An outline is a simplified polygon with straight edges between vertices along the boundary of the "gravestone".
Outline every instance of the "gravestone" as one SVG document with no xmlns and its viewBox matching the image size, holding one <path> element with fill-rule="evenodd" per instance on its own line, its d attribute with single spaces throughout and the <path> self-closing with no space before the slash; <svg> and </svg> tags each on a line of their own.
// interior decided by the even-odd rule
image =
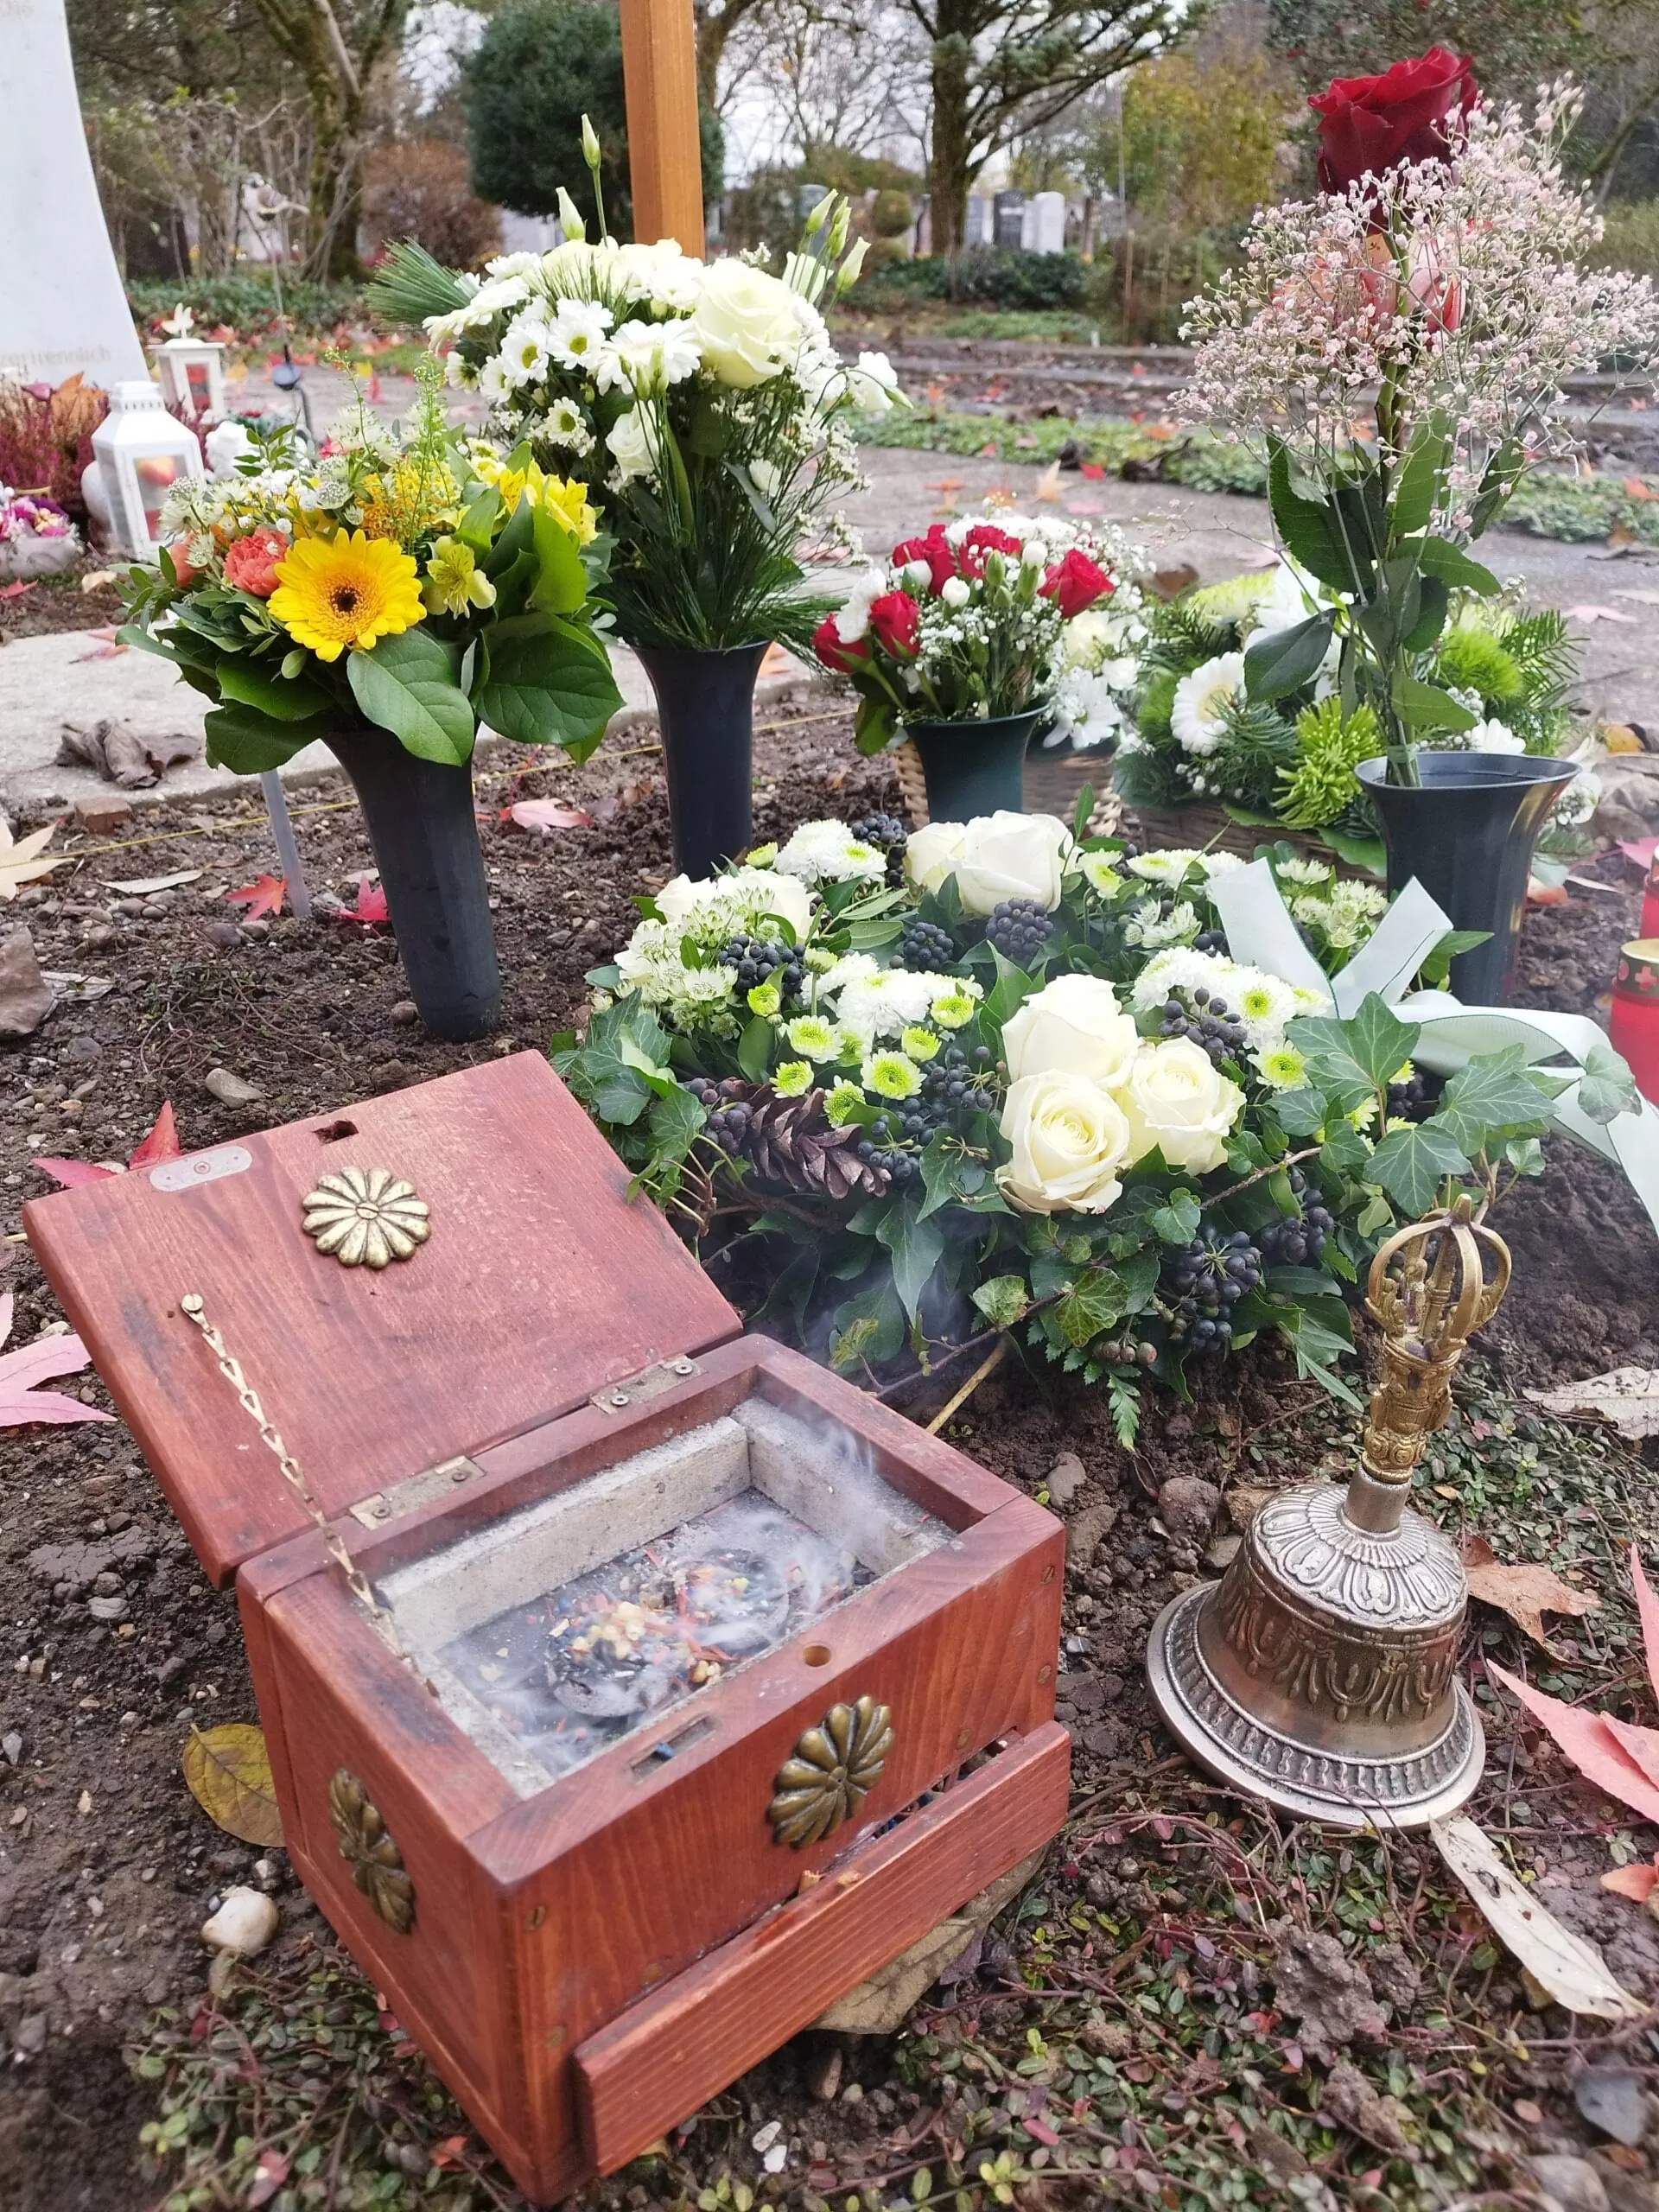
<svg viewBox="0 0 1659 2212">
<path fill-rule="evenodd" d="M 1065 250 L 1065 196 L 1058 191 L 1042 191 L 1029 198 L 1022 212 L 1022 247 L 1028 251 L 1042 254 L 1059 253 Z"/>
<path fill-rule="evenodd" d="M 970 248 L 994 245 L 994 211 L 992 200 L 984 194 L 971 194 L 967 200 L 963 245 Z"/>
<path fill-rule="evenodd" d="M 994 243 L 997 248 L 1019 250 L 1022 244 L 1023 213 L 1025 199 L 1022 192 L 1005 189 L 994 196 Z"/>
<path fill-rule="evenodd" d="M 25 380 L 59 383 L 76 372 L 99 386 L 149 377 L 149 370 L 127 306 L 99 201 L 79 106 L 63 0 L 0 0 L 0 208 L 7 212 L 0 228 L 0 368 L 14 370 Z"/>
</svg>

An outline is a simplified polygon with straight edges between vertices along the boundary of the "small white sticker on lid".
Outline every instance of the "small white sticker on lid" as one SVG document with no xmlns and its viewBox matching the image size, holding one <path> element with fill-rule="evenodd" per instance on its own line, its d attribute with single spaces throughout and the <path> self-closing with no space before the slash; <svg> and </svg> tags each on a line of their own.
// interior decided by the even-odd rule
<svg viewBox="0 0 1659 2212">
<path fill-rule="evenodd" d="M 151 1168 L 149 1179 L 154 1187 L 165 1192 L 177 1192 L 241 1173 L 252 1165 L 252 1154 L 245 1147 L 230 1144 L 162 1162 Z"/>
</svg>

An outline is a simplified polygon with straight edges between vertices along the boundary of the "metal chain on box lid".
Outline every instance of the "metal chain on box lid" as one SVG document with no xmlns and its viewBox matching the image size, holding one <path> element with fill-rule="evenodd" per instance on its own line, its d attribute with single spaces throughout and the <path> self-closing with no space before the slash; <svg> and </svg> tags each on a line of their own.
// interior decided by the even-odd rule
<svg viewBox="0 0 1659 2212">
<path fill-rule="evenodd" d="M 261 1401 L 215 1325 L 207 1316 L 201 1294 L 192 1292 L 180 1297 L 180 1310 L 200 1333 L 245 1412 L 257 1426 L 262 1441 L 276 1459 L 282 1475 L 298 1497 L 321 1535 L 328 1556 L 340 1570 L 350 1588 L 389 1649 L 412 1669 L 414 1663 L 403 1646 L 391 1613 L 378 1601 L 361 1568 L 356 1564 L 337 1529 L 330 1523 L 303 1471 L 264 1411 Z"/>
</svg>

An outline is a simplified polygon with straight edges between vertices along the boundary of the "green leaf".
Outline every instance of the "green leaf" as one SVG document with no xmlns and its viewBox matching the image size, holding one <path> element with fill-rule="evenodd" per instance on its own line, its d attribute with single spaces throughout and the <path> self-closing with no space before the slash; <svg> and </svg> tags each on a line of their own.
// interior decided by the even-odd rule
<svg viewBox="0 0 1659 2212">
<path fill-rule="evenodd" d="M 225 700 L 244 703 L 281 722 L 305 721 L 323 713 L 333 703 L 327 693 L 318 684 L 303 677 L 295 681 L 271 675 L 245 656 L 227 654 L 219 658 L 215 671 L 220 691 Z"/>
<path fill-rule="evenodd" d="M 1437 987 L 1443 987 L 1448 980 L 1451 963 L 1456 957 L 1488 941 L 1492 933 L 1482 931 L 1453 931 L 1446 932 L 1421 963 L 1421 972 L 1426 982 Z"/>
<path fill-rule="evenodd" d="M 1502 590 L 1501 582 L 1491 571 L 1469 556 L 1461 548 L 1445 540 L 1432 537 L 1423 540 L 1420 551 L 1420 565 L 1424 575 L 1436 578 L 1450 589 L 1465 589 L 1481 596 L 1492 596 Z"/>
<path fill-rule="evenodd" d="M 1336 1361 L 1352 1348 L 1348 1342 L 1304 1307 L 1298 1306 L 1274 1315 L 1274 1323 L 1294 1348 L 1299 1376 L 1316 1382 L 1342 1402 L 1357 1411 L 1363 1411 L 1363 1402 L 1336 1371 Z"/>
<path fill-rule="evenodd" d="M 473 709 L 458 683 L 460 651 L 422 626 L 384 639 L 372 651 L 353 650 L 347 658 L 347 677 L 358 704 L 369 721 L 391 732 L 411 754 L 442 765 L 462 766 L 470 760 L 476 734 Z"/>
<path fill-rule="evenodd" d="M 1427 528 L 1434 515 L 1451 448 L 1451 438 L 1442 420 L 1436 416 L 1418 424 L 1396 480 L 1390 513 L 1391 531 L 1395 538 L 1414 537 Z"/>
<path fill-rule="evenodd" d="M 1296 494 L 1291 485 L 1288 454 L 1281 441 L 1272 442 L 1268 485 L 1272 516 L 1287 550 L 1316 578 L 1332 589 L 1351 593 L 1363 582 L 1349 558 L 1329 506 Z"/>
<path fill-rule="evenodd" d="M 580 761 L 598 745 L 607 722 L 623 703 L 605 655 L 590 632 L 550 616 L 550 628 L 500 637 L 500 624 L 492 633 L 489 673 L 477 692 L 475 702 L 480 717 L 491 729 L 524 743 L 559 742 Z"/>
<path fill-rule="evenodd" d="M 740 1070 L 750 1082 L 765 1082 L 770 1070 L 774 1030 L 771 1022 L 763 1015 L 753 1015 L 745 1026 L 737 1046 L 737 1058 Z"/>
<path fill-rule="evenodd" d="M 1469 1173 L 1471 1164 L 1452 1136 L 1432 1121 L 1420 1124 L 1395 1126 L 1377 1145 L 1368 1165 L 1368 1178 L 1387 1192 L 1405 1216 L 1414 1217 L 1422 1215 L 1435 1203 L 1442 1181 Z"/>
<path fill-rule="evenodd" d="M 878 1239 L 892 1252 L 893 1281 L 906 1313 L 912 1319 L 916 1317 L 923 1294 L 944 1249 L 944 1231 L 936 1220 L 925 1220 L 901 1202 L 893 1207 L 878 1230 Z"/>
<path fill-rule="evenodd" d="M 1486 1149 L 1496 1133 L 1548 1120 L 1553 1103 L 1553 1093 L 1540 1088 L 1526 1073 L 1523 1046 L 1517 1044 L 1495 1052 L 1476 1055 L 1447 1084 L 1432 1122 L 1471 1157 Z"/>
<path fill-rule="evenodd" d="M 1128 1294 L 1122 1279 L 1112 1268 L 1090 1268 L 1078 1280 L 1073 1290 L 1058 1302 L 1053 1313 L 1065 1343 L 1079 1348 L 1121 1319 L 1128 1309 Z"/>
<path fill-rule="evenodd" d="M 322 731 L 305 725 L 276 721 L 247 706 L 236 705 L 210 709 L 203 719 L 208 765 L 241 774 L 257 774 L 283 766 Z"/>
<path fill-rule="evenodd" d="M 479 556 L 488 553 L 495 522 L 502 505 L 501 495 L 495 486 L 488 486 L 467 507 L 454 533 Z"/>
<path fill-rule="evenodd" d="M 1392 1227 L 1395 1218 L 1394 1207 L 1383 1192 L 1373 1185 L 1367 1185 L 1369 1193 L 1366 1205 L 1354 1225 L 1360 1235 L 1370 1238 Z"/>
<path fill-rule="evenodd" d="M 1383 1090 L 1409 1058 L 1421 1036 L 1420 1026 L 1402 1020 L 1377 993 L 1370 993 L 1344 1026 L 1354 1058 L 1370 1077 L 1373 1089 Z"/>
<path fill-rule="evenodd" d="M 653 1097 L 647 1116 L 647 1128 L 655 1149 L 657 1166 L 683 1159 L 707 1118 L 704 1108 L 677 1084 Z"/>
<path fill-rule="evenodd" d="M 588 578 L 575 537 L 544 508 L 537 505 L 534 512 L 532 525 L 533 549 L 538 563 L 538 575 L 529 594 L 529 605 L 544 612 L 562 615 L 574 613 L 584 605 L 588 596 Z"/>
<path fill-rule="evenodd" d="M 1450 607 L 1447 586 L 1437 577 L 1425 576 L 1418 579 L 1418 610 L 1416 619 L 1408 627 L 1402 641 L 1405 649 L 1413 653 L 1427 652 L 1440 638 Z"/>
<path fill-rule="evenodd" d="M 1642 1099 L 1628 1065 L 1611 1045 L 1599 1042 L 1592 1046 L 1584 1061 L 1585 1072 L 1578 1090 L 1576 1103 L 1590 1120 L 1605 1125 L 1624 1112 L 1640 1113 Z"/>
<path fill-rule="evenodd" d="M 1029 1308 L 1030 1298 L 1026 1279 L 1017 1274 L 1006 1274 L 992 1278 L 979 1285 L 972 1294 L 972 1302 L 993 1324 L 1004 1328 L 1014 1325 Z"/>
<path fill-rule="evenodd" d="M 1383 840 L 1360 838 L 1339 832 L 1326 824 L 1318 834 L 1322 842 L 1351 866 L 1362 868 L 1380 880 L 1386 875 L 1387 849 Z"/>
<path fill-rule="evenodd" d="M 1446 692 L 1402 670 L 1395 677 L 1391 693 L 1396 711 L 1412 728 L 1458 732 L 1473 728 L 1478 717 Z"/>
<path fill-rule="evenodd" d="M 1250 645 L 1245 654 L 1246 694 L 1253 701 L 1274 701 L 1286 696 L 1311 681 L 1321 667 L 1333 632 L 1334 616 L 1322 612 Z"/>
<path fill-rule="evenodd" d="M 891 742 L 897 732 L 896 711 L 890 702 L 866 695 L 861 696 L 855 714 L 854 734 L 856 750 L 867 756 L 880 753 Z"/>
<path fill-rule="evenodd" d="M 1184 1189 L 1179 1189 L 1172 1193 L 1167 1202 L 1150 1215 L 1150 1226 L 1162 1242 L 1178 1247 L 1190 1243 L 1197 1232 L 1201 1217 L 1198 1200 L 1192 1193 Z"/>
<path fill-rule="evenodd" d="M 1080 788 L 1075 803 L 1072 825 L 1074 842 L 1080 845 L 1084 842 L 1095 804 L 1095 785 L 1090 782 L 1085 782 Z"/>
<path fill-rule="evenodd" d="M 1268 1104 L 1274 1120 L 1288 1137 L 1313 1135 L 1325 1123 L 1328 1109 L 1324 1095 L 1306 1086 L 1274 1093 Z"/>
</svg>

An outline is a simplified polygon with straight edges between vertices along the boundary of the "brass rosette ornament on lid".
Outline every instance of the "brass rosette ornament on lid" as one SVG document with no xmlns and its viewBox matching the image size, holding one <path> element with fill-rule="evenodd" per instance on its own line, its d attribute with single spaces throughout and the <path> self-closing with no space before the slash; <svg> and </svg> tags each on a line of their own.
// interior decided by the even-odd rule
<svg viewBox="0 0 1659 2212">
<path fill-rule="evenodd" d="M 302 1200 L 302 1227 L 321 1254 L 335 1257 L 345 1267 L 364 1265 L 378 1271 L 396 1261 L 406 1261 L 430 1235 L 429 1208 L 410 1183 L 385 1168 L 348 1166 L 323 1176 Z"/>
<path fill-rule="evenodd" d="M 1158 1618 L 1147 1651 L 1150 1685 L 1166 1725 L 1188 1751 L 1227 1784 L 1295 1815 L 1353 1827 L 1408 1827 L 1450 1815 L 1474 1790 L 1484 1758 L 1484 1735 L 1469 1694 L 1454 1675 L 1468 1595 L 1461 1562 L 1448 1537 L 1405 1504 L 1426 1439 L 1449 1416 L 1451 1375 L 1470 1335 L 1492 1316 L 1509 1283 L 1510 1257 L 1501 1238 L 1475 1221 L 1466 1197 L 1397 1233 L 1379 1249 L 1368 1280 L 1367 1308 L 1383 1330 L 1382 1377 L 1370 1401 L 1359 1465 L 1345 1492 L 1325 1482 L 1298 1486 L 1261 1506 L 1223 1580 L 1182 1593 Z"/>
</svg>

